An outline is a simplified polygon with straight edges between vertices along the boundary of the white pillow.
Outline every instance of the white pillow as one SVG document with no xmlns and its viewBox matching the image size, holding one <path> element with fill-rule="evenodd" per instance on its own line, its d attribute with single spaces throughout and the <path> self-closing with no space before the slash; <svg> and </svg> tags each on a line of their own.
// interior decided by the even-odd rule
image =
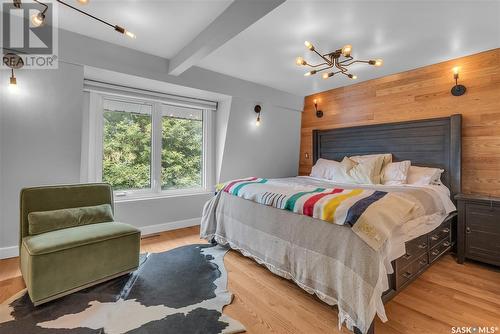
<svg viewBox="0 0 500 334">
<path fill-rule="evenodd" d="M 406 184 L 407 180 L 409 169 L 411 165 L 411 161 L 407 160 L 405 161 L 397 162 L 393 162 L 388 164 L 382 169 L 381 178 L 381 183 L 385 185 L 397 185 Z"/>
<path fill-rule="evenodd" d="M 329 160 L 320 158 L 312 168 L 310 176 L 320 178 L 331 180 L 335 180 L 337 182 L 346 182 L 346 175 L 347 171 L 351 169 L 355 164 L 355 163 L 345 158 L 340 162 L 333 160 Z"/>
<path fill-rule="evenodd" d="M 435 168 L 424 167 L 414 166 L 410 166 L 407 179 L 407 184 L 416 185 L 425 185 L 436 184 L 440 179 L 441 175 L 444 171 L 443 169 Z"/>
</svg>

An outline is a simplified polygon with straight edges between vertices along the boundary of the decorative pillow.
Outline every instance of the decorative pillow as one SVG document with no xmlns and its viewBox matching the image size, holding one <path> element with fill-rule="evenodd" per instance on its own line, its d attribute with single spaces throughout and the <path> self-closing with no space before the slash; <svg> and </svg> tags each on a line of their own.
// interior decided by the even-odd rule
<svg viewBox="0 0 500 334">
<path fill-rule="evenodd" d="M 380 166 L 375 166 L 375 170 L 379 169 L 378 170 L 378 176 L 377 176 L 373 179 L 375 184 L 381 183 L 382 175 L 381 176 L 382 170 L 387 164 L 388 164 L 392 162 L 392 154 L 388 153 L 386 154 L 380 154 L 362 155 L 350 157 L 350 159 L 358 163 L 369 161 L 371 161 L 374 159 L 380 159 L 376 161 L 380 163 Z"/>
<path fill-rule="evenodd" d="M 379 154 L 361 155 L 348 157 L 352 160 L 359 163 L 360 162 L 366 159 L 372 159 L 376 157 L 383 157 L 383 166 L 381 167 L 384 167 L 388 164 L 392 162 L 392 155 L 391 153 L 388 153 L 384 154 Z"/>
<path fill-rule="evenodd" d="M 424 167 L 414 166 L 410 166 L 407 179 L 407 184 L 416 185 L 424 185 L 435 184 L 439 182 L 441 175 L 444 171 L 443 169 L 435 168 Z"/>
<path fill-rule="evenodd" d="M 385 185 L 399 185 L 407 183 L 408 172 L 411 165 L 411 161 L 407 160 L 405 161 L 397 162 L 393 162 L 388 164 L 382 169 L 381 178 L 381 183 Z"/>
<path fill-rule="evenodd" d="M 106 222 L 110 222 L 114 221 L 112 209 L 109 204 L 105 204 L 101 205 L 75 208 L 71 208 L 56 210 L 32 212 L 28 213 L 28 229 L 30 235 L 35 235 L 61 229 L 84 225 Z"/>
<path fill-rule="evenodd" d="M 373 156 L 369 158 L 365 157 L 358 160 L 360 162 L 356 162 L 349 158 L 343 158 L 352 161 L 355 165 L 349 170 L 347 172 L 348 177 L 351 179 L 352 183 L 363 184 L 380 184 L 380 177 L 382 166 L 384 160 L 384 156 L 378 155 L 380 156 Z"/>
</svg>

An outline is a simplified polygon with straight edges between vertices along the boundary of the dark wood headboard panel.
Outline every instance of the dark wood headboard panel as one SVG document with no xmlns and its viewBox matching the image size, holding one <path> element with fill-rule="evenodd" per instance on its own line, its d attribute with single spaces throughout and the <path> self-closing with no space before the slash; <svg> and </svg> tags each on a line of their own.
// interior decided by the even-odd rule
<svg viewBox="0 0 500 334">
<path fill-rule="evenodd" d="M 441 168 L 445 170 L 442 176 L 442 181 L 450 190 L 453 197 L 461 191 L 461 115 L 453 115 L 449 117 L 393 123 L 389 123 L 327 130 L 313 130 L 313 159 L 314 163 L 320 158 L 340 161 L 346 156 L 382 153 L 393 153 L 393 161 L 412 160 L 412 165 Z"/>
</svg>

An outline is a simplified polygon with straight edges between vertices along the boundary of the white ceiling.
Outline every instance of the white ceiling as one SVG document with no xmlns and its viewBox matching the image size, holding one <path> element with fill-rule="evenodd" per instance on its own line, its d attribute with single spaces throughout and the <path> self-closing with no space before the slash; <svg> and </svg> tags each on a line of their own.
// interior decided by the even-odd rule
<svg viewBox="0 0 500 334">
<path fill-rule="evenodd" d="M 352 43 L 354 57 L 360 59 L 384 58 L 384 66 L 379 68 L 362 64 L 353 65 L 352 70 L 358 77 L 358 82 L 423 66 L 489 49 L 500 47 L 500 1 L 421 1 L 299 1 L 289 0 L 204 59 L 198 66 L 300 95 L 309 94 L 351 84 L 351 80 L 345 77 L 334 77 L 324 81 L 320 75 L 303 77 L 306 68 L 295 65 L 295 57 L 300 56 L 311 62 L 319 61 L 317 57 L 303 46 L 304 41 L 309 39 L 323 54 Z"/>
<path fill-rule="evenodd" d="M 313 93 L 351 84 L 351 80 L 345 77 L 334 77 L 324 81 L 320 75 L 309 77 L 302 76 L 307 68 L 295 66 L 295 57 L 302 56 L 311 63 L 320 60 L 303 46 L 305 40 L 311 41 L 321 53 L 327 53 L 348 44 L 353 44 L 353 56 L 358 59 L 384 58 L 384 66 L 379 68 L 362 64 L 352 65 L 352 71 L 361 81 L 383 76 L 494 48 L 500 47 L 500 1 L 460 0 L 433 1 L 429 0 L 337 1 L 288 0 L 195 64 L 204 68 L 303 96 Z M 137 39 L 126 38 L 103 25 L 63 6 L 59 6 L 59 24 L 61 28 L 166 58 L 173 58 L 197 36 L 231 4 L 232 0 L 169 0 L 165 1 L 141 0 L 90 0 L 89 5 L 81 6 L 74 0 L 66 0 L 70 3 L 112 23 L 120 25 L 137 34 Z M 237 25 L 227 20 L 222 20 L 229 29 Z M 247 1 L 269 1 L 265 0 L 242 0 Z"/>
<path fill-rule="evenodd" d="M 170 58 L 174 56 L 203 30 L 231 4 L 232 0 L 169 0 L 165 1 L 157 0 L 128 0 L 124 1 L 112 0 L 90 0 L 88 4 L 80 5 L 76 0 L 65 0 L 70 4 L 113 24 L 119 25 L 136 34 L 137 39 L 130 39 L 116 32 L 111 28 L 62 5 L 58 5 L 59 13 L 59 27 L 64 29 L 102 40 L 138 50 L 161 57 Z"/>
</svg>

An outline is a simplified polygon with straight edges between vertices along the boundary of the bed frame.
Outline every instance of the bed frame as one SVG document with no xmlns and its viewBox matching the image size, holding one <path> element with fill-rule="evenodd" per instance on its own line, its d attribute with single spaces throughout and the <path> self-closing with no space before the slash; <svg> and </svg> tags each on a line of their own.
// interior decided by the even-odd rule
<svg viewBox="0 0 500 334">
<path fill-rule="evenodd" d="M 320 158 L 340 161 L 346 156 L 386 153 L 393 153 L 393 161 L 411 160 L 413 165 L 441 168 L 445 170 L 440 180 L 450 189 L 452 201 L 461 191 L 461 115 L 457 114 L 449 117 L 392 123 L 313 131 L 313 160 L 314 164 Z M 390 288 L 383 295 L 384 304 L 392 298 L 423 272 L 435 261 L 453 247 L 456 237 L 456 212 L 450 214 L 444 222 L 432 232 L 407 242 L 406 247 L 407 253 L 393 262 L 394 274 L 389 275 L 389 282 Z M 374 334 L 374 324 L 373 322 L 368 333 Z M 354 333 L 361 333 L 356 327 Z"/>
</svg>

